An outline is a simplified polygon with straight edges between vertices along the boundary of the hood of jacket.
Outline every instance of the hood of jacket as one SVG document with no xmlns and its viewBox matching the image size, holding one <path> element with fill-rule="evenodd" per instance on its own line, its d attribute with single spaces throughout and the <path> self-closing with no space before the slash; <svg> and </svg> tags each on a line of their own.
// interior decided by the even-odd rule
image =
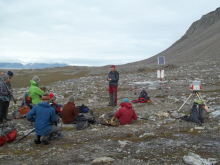
<svg viewBox="0 0 220 165">
<path fill-rule="evenodd" d="M 132 104 L 127 102 L 122 103 L 120 105 L 121 107 L 132 108 Z"/>
<path fill-rule="evenodd" d="M 30 80 L 31 85 L 38 87 L 39 87 L 39 83 L 38 85 L 34 80 Z"/>
<path fill-rule="evenodd" d="M 42 102 L 44 103 L 39 103 L 38 106 L 44 107 L 48 107 L 47 108 L 52 106 L 47 102 Z"/>
</svg>

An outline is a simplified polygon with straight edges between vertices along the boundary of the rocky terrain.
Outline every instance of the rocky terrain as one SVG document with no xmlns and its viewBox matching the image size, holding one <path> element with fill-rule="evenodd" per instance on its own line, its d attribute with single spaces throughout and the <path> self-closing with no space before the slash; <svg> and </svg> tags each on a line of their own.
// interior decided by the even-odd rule
<svg viewBox="0 0 220 165">
<path fill-rule="evenodd" d="M 70 125 L 66 126 L 59 122 L 64 138 L 54 140 L 48 145 L 41 144 L 37 145 L 33 143 L 34 132 L 17 144 L 13 143 L 8 143 L 0 148 L 0 164 L 49 164 L 53 165 L 58 164 L 140 164 L 184 164 L 193 160 L 199 161 L 219 162 L 220 148 L 220 98 L 220 62 L 207 60 L 188 65 L 186 64 L 181 67 L 173 69 L 165 69 L 168 90 L 166 93 L 165 86 L 159 90 L 156 84 L 148 86 L 141 86 L 137 88 L 137 96 L 134 91 L 130 91 L 130 82 L 157 81 L 156 75 L 156 71 L 134 73 L 130 74 L 120 74 L 120 78 L 118 90 L 118 102 L 121 103 L 124 98 L 129 98 L 130 101 L 138 98 L 138 94 L 145 88 L 151 98 L 151 103 L 144 103 L 132 104 L 138 116 L 148 118 L 148 120 L 138 120 L 129 125 L 114 127 L 97 124 L 88 127 L 82 130 L 76 130 L 75 125 Z M 105 75 L 101 76 L 89 76 L 56 82 L 46 86 L 48 93 L 54 93 L 57 99 L 56 102 L 63 105 L 67 102 L 70 95 L 74 95 L 76 100 L 76 105 L 84 104 L 94 111 L 97 121 L 102 114 L 106 114 L 117 111 L 120 106 L 114 107 L 108 107 L 108 83 Z M 189 85 L 192 80 L 200 80 L 202 83 L 202 90 L 200 94 L 209 107 L 210 113 L 202 126 L 189 122 L 181 121 L 175 118 L 183 115 L 188 114 L 193 102 L 197 98 L 193 95 L 178 113 L 176 112 L 190 93 Z M 27 133 L 33 128 L 26 119 L 15 119 L 9 123 L 15 124 L 20 138 Z M 11 101 L 10 114 L 17 109 L 29 88 L 14 88 L 14 95 L 18 101 L 17 106 Z M 102 158 L 100 163 L 96 158 Z M 195 157 L 191 156 L 196 153 Z"/>
<path fill-rule="evenodd" d="M 75 125 L 65 125 L 59 122 L 63 135 L 63 139 L 55 139 L 48 145 L 41 144 L 37 145 L 33 143 L 34 132 L 17 144 L 13 143 L 8 143 L 0 147 L 0 164 L 6 165 L 33 164 L 49 164 L 53 165 L 68 164 L 70 165 L 77 164 L 83 165 L 92 164 L 131 165 L 136 164 L 165 164 L 169 165 L 174 164 L 178 165 L 187 164 L 220 164 L 220 93 L 220 50 L 219 46 L 220 36 L 220 10 L 218 7 L 216 10 L 205 15 L 199 20 L 194 22 L 183 37 L 166 50 L 157 55 L 145 60 L 115 67 L 120 73 L 118 92 L 118 106 L 114 107 L 108 107 L 108 83 L 106 80 L 107 73 L 111 70 L 109 66 L 93 68 L 89 67 L 64 67 L 51 69 L 33 70 L 13 70 L 15 74 L 12 80 L 13 94 L 18 101 L 16 106 L 12 101 L 9 109 L 10 113 L 19 108 L 24 95 L 29 89 L 29 81 L 34 75 L 38 75 L 41 79 L 41 84 L 47 86 L 47 93 L 54 93 L 57 99 L 56 102 L 62 104 L 67 103 L 69 95 L 74 95 L 77 107 L 83 103 L 93 111 L 97 120 L 104 114 L 115 112 L 120 108 L 119 104 L 126 98 L 133 100 L 137 99 L 142 89 L 146 90 L 151 98 L 151 103 L 138 103 L 133 105 L 137 115 L 149 119 L 145 120 L 138 119 L 131 124 L 117 127 L 108 126 L 97 124 L 89 126 L 82 130 L 76 130 Z M 194 123 L 182 121 L 175 118 L 184 115 L 189 115 L 189 111 L 193 103 L 197 98 L 195 94 L 189 99 L 180 111 L 177 111 L 190 94 L 189 84 L 194 80 L 198 80 L 202 82 L 202 89 L 200 93 L 202 97 L 208 106 L 209 112 L 204 123 L 200 126 Z M 166 65 L 161 68 L 165 70 L 165 76 L 167 83 L 167 92 L 163 84 L 162 89 L 158 89 L 156 70 L 160 67 L 157 64 L 157 56 L 165 56 Z M 26 119 L 15 119 L 10 122 L 14 124 L 18 132 L 19 138 L 29 132 L 33 128 Z M 134 90 L 130 91 L 130 85 L 133 82 L 144 82 L 145 80 L 153 83 L 149 85 L 137 87 L 137 95 L 134 94 Z"/>
</svg>

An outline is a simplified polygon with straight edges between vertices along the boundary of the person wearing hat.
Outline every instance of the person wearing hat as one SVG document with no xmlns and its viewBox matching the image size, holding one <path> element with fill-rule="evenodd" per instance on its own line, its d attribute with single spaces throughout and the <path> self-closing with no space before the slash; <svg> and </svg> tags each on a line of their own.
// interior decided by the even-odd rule
<svg viewBox="0 0 220 165">
<path fill-rule="evenodd" d="M 123 102 L 123 103 L 120 104 L 121 108 L 116 112 L 114 116 L 120 120 L 120 124 L 122 125 L 129 124 L 131 123 L 133 119 L 136 120 L 137 120 L 137 116 L 134 109 L 133 110 L 132 105 L 133 104 L 129 103 L 129 99 L 127 98 L 125 98 Z"/>
<path fill-rule="evenodd" d="M 32 108 L 32 110 L 27 113 L 27 119 L 32 122 L 35 122 L 35 131 L 36 133 L 34 141 L 36 145 L 37 144 L 41 143 L 40 139 L 42 135 L 42 142 L 45 144 L 49 144 L 50 142 L 50 136 L 52 133 L 56 133 L 59 132 L 60 128 L 52 124 L 57 122 L 56 114 L 54 108 L 51 107 L 49 103 L 50 101 L 50 99 L 49 94 L 43 94 L 41 98 L 41 103 L 40 103 Z"/>
<path fill-rule="evenodd" d="M 7 73 L 10 79 L 14 78 L 13 77 L 13 72 L 12 71 L 8 71 L 8 73 Z M 11 82 L 10 81 L 6 83 L 10 91 L 11 89 Z"/>
<path fill-rule="evenodd" d="M 35 76 L 31 79 L 33 80 L 30 80 L 31 85 L 29 89 L 29 93 L 32 99 L 33 106 L 36 105 L 41 102 L 41 97 L 44 93 L 44 91 L 42 91 L 39 87 L 40 78 L 37 76 Z"/>
<path fill-rule="evenodd" d="M 11 82 L 9 81 L 4 84 L 6 84 L 8 89 L 9 89 L 10 93 L 14 92 L 11 90 Z M 4 119 L 7 120 L 11 120 L 13 119 L 9 118 L 8 117 L 8 107 L 6 113 L 5 111 Z M 10 80 L 11 80 L 13 76 L 13 72 L 12 71 L 8 71 L 7 74 L 8 75 Z M 9 108 L 10 102 L 10 101 L 12 98 L 9 94 L 8 98 L 9 100 L 8 106 Z M 1 73 L 2 77 L 4 74 L 5 73 Z"/>
<path fill-rule="evenodd" d="M 68 124 L 75 123 L 74 118 L 79 115 L 79 113 L 76 106 L 75 107 L 74 98 L 72 95 L 69 98 L 69 102 L 66 104 L 64 106 L 62 110 L 62 120 L 64 124 Z"/>
<path fill-rule="evenodd" d="M 30 108 L 31 110 L 32 108 L 32 100 L 29 93 L 27 93 L 26 92 L 25 97 L 22 102 L 21 107 L 25 106 L 24 105 Z"/>
<path fill-rule="evenodd" d="M 51 102 L 50 103 L 51 107 L 53 107 L 54 108 L 57 115 L 61 118 L 62 118 L 62 113 L 61 115 L 62 111 L 60 105 L 59 105 L 56 103 L 55 102 L 56 98 L 53 93 L 50 93 L 49 95 Z"/>
<path fill-rule="evenodd" d="M 11 120 L 12 119 L 8 119 L 7 116 L 7 112 L 9 104 L 9 96 L 11 91 L 7 89 L 9 88 L 7 87 L 6 83 L 10 81 L 10 79 L 8 75 L 5 74 L 1 76 L 0 85 L 0 124 L 4 123 L 3 122 L 3 118 L 7 120 Z"/>
<path fill-rule="evenodd" d="M 119 74 L 115 69 L 115 65 L 111 65 L 111 70 L 108 75 L 107 81 L 109 81 L 109 96 L 110 100 L 108 106 L 116 106 L 117 104 L 117 90 L 119 78 Z"/>
</svg>

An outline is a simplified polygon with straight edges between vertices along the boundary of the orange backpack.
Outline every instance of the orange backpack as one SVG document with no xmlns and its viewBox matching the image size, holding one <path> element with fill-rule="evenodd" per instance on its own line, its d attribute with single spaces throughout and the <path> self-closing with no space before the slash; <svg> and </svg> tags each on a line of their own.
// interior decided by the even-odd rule
<svg viewBox="0 0 220 165">
<path fill-rule="evenodd" d="M 20 117 L 21 116 L 26 115 L 30 110 L 30 108 L 28 106 L 24 105 L 19 109 L 20 112 L 17 118 L 15 119 L 19 119 Z"/>
</svg>

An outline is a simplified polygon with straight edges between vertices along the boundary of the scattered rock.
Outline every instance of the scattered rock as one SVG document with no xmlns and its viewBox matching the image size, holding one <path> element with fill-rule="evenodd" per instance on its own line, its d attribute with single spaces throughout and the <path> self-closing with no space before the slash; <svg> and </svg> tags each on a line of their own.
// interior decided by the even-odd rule
<svg viewBox="0 0 220 165">
<path fill-rule="evenodd" d="M 218 163 L 218 160 L 213 158 L 204 159 L 202 158 L 198 155 L 190 152 L 189 154 L 188 152 L 188 155 L 183 157 L 184 162 L 190 165 L 212 165 Z"/>
<path fill-rule="evenodd" d="M 113 158 L 109 157 L 100 157 L 102 158 L 98 158 L 94 160 L 91 162 L 92 164 L 99 163 L 107 163 L 112 162 L 115 160 Z"/>
</svg>

